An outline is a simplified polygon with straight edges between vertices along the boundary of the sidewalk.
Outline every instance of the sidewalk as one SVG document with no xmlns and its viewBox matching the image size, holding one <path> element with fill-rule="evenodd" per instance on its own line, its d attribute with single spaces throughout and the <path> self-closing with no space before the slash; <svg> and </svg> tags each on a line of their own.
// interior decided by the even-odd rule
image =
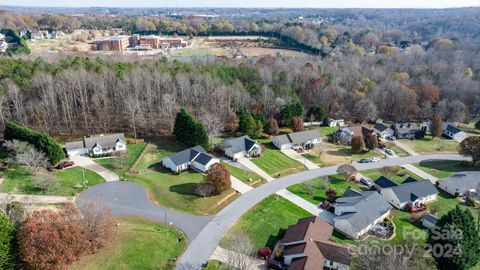
<svg viewBox="0 0 480 270">
<path fill-rule="evenodd" d="M 253 189 L 252 187 L 244 183 L 232 175 L 231 174 L 230 180 L 231 178 L 231 183 L 232 183 L 231 187 L 235 190 L 241 194 L 243 194 Z"/>
<path fill-rule="evenodd" d="M 253 172 L 257 173 L 259 175 L 267 181 L 269 182 L 274 180 L 276 179 L 266 173 L 247 158 L 243 157 L 241 158 L 239 158 L 237 162 L 243 165 Z"/>
<path fill-rule="evenodd" d="M 307 159 L 300 154 L 295 151 L 296 150 L 290 149 L 284 149 L 280 151 L 289 157 L 293 159 L 298 161 L 306 166 L 308 170 L 312 169 L 316 169 L 320 167 L 319 166 Z"/>
<path fill-rule="evenodd" d="M 74 197 L 53 196 L 33 195 L 21 195 L 4 193 L 0 193 L 0 204 L 7 204 L 16 201 L 26 204 L 50 204 L 69 203 L 73 203 L 74 201 Z"/>
<path fill-rule="evenodd" d="M 307 211 L 313 215 L 318 216 L 323 220 L 329 223 L 329 224 L 333 224 L 333 219 L 334 215 L 331 213 L 322 209 L 310 202 L 298 196 L 291 192 L 286 189 L 284 189 L 277 192 L 275 193 L 278 195 L 290 201 L 296 205 Z"/>
<path fill-rule="evenodd" d="M 405 169 L 417 175 L 423 179 L 427 179 L 431 181 L 434 185 L 438 180 L 439 179 L 435 177 L 418 168 L 413 165 L 409 164 L 403 166 Z"/>
</svg>

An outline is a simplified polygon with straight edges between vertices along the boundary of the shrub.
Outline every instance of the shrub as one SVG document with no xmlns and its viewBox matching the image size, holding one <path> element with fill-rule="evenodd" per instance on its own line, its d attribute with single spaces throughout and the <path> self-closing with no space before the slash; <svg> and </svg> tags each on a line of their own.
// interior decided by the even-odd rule
<svg viewBox="0 0 480 270">
<path fill-rule="evenodd" d="M 195 188 L 194 192 L 197 196 L 202 197 L 209 197 L 215 194 L 216 191 L 215 190 L 214 186 L 208 183 L 199 183 Z"/>
<path fill-rule="evenodd" d="M 358 136 L 353 136 L 351 142 L 351 149 L 353 153 L 361 153 L 365 148 L 365 143 L 363 138 L 364 137 L 360 135 Z"/>
<path fill-rule="evenodd" d="M 13 122 L 7 122 L 5 127 L 4 136 L 4 140 L 18 140 L 27 142 L 33 145 L 40 151 L 44 153 L 47 157 L 52 165 L 56 164 L 60 161 L 65 158 L 65 154 L 61 146 L 48 134 L 44 132 L 37 132 L 32 130 L 28 128 L 17 124 Z"/>
<path fill-rule="evenodd" d="M 14 232 L 15 230 L 13 226 L 10 222 L 6 215 L 0 212 L 0 269 L 10 269 L 14 256 L 13 246 Z"/>
</svg>

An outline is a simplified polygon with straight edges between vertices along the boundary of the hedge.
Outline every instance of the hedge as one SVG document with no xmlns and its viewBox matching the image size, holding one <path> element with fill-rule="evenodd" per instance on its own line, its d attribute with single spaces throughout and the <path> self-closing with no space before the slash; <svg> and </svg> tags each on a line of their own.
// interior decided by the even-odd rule
<svg viewBox="0 0 480 270">
<path fill-rule="evenodd" d="M 47 157 L 52 165 L 56 164 L 60 161 L 65 158 L 65 154 L 61 146 L 47 133 L 34 131 L 26 127 L 17 124 L 13 122 L 7 122 L 4 133 L 4 140 L 15 140 L 25 141 L 35 146 L 38 150 L 43 152 Z"/>
</svg>

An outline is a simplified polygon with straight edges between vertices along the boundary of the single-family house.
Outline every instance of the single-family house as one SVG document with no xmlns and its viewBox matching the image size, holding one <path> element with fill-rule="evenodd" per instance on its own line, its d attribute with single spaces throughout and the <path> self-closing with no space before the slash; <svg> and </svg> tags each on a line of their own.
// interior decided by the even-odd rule
<svg viewBox="0 0 480 270">
<path fill-rule="evenodd" d="M 345 122 L 344 119 L 330 119 L 328 123 L 330 127 L 341 127 L 345 126 Z"/>
<path fill-rule="evenodd" d="M 118 133 L 116 134 L 84 137 L 82 140 L 77 141 L 69 142 L 65 144 L 66 151 L 69 156 L 85 155 L 91 153 L 94 155 L 113 154 L 117 152 L 126 151 L 127 149 L 126 141 L 123 133 Z"/>
<path fill-rule="evenodd" d="M 396 123 L 394 124 L 395 134 L 396 137 L 402 139 L 411 139 L 415 138 L 415 136 L 420 130 L 419 124 L 415 123 L 405 122 L 399 122 L 401 123 Z"/>
<path fill-rule="evenodd" d="M 403 210 L 407 208 L 411 209 L 421 207 L 427 203 L 437 199 L 438 192 L 434 185 L 428 180 L 421 180 L 417 181 L 416 179 L 409 177 L 401 183 L 397 184 L 382 175 L 375 183 L 375 185 L 379 190 L 380 194 L 391 204 L 396 208 Z"/>
<path fill-rule="evenodd" d="M 228 139 L 223 141 L 221 147 L 224 151 L 226 156 L 234 160 L 236 160 L 242 157 L 255 157 L 261 155 L 261 146 L 258 144 L 247 135 L 244 136 L 230 139 Z"/>
<path fill-rule="evenodd" d="M 480 171 L 467 171 L 456 173 L 450 177 L 443 179 L 437 180 L 437 187 L 455 197 L 461 196 L 465 196 L 470 194 L 477 193 L 480 187 Z"/>
<path fill-rule="evenodd" d="M 197 146 L 178 152 L 172 155 L 161 160 L 161 164 L 165 167 L 176 173 L 187 170 L 190 168 L 197 170 L 201 172 L 205 172 L 209 170 L 212 165 L 220 162 L 219 160 L 206 152 L 202 146 Z"/>
<path fill-rule="evenodd" d="M 31 35 L 31 40 L 37 40 L 44 39 L 45 37 L 44 33 L 41 31 L 37 31 L 39 32 L 32 32 Z"/>
<path fill-rule="evenodd" d="M 421 222 L 423 226 L 431 230 L 436 226 L 439 219 L 438 218 L 436 215 L 430 213 L 426 213 L 421 219 Z"/>
<path fill-rule="evenodd" d="M 467 134 L 463 131 L 461 130 L 451 123 L 444 123 L 443 128 L 443 134 L 444 136 L 459 142 L 463 141 L 467 136 Z"/>
<path fill-rule="evenodd" d="M 295 148 L 310 149 L 316 144 L 320 143 L 322 140 L 321 135 L 319 129 L 314 129 L 305 131 L 295 132 L 287 134 L 275 136 L 273 137 L 272 142 L 276 147 L 282 150 L 283 149 Z"/>
<path fill-rule="evenodd" d="M 57 39 L 57 38 L 65 36 L 65 33 L 62 31 L 52 31 L 52 32 L 48 34 L 48 38 L 51 39 Z"/>
<path fill-rule="evenodd" d="M 337 199 L 334 206 L 334 228 L 353 239 L 358 239 L 366 233 L 375 225 L 382 222 L 390 213 L 392 207 L 377 191 L 362 191 L 362 192 L 349 188 L 346 191 L 342 197 Z"/>
<path fill-rule="evenodd" d="M 298 220 L 297 224 L 289 226 L 283 237 L 277 244 L 276 248 L 282 254 L 283 262 L 287 270 L 306 270 L 331 269 L 348 270 L 352 257 L 348 246 L 329 241 L 333 232 L 333 226 L 322 220 L 317 216 L 313 216 Z"/>
<path fill-rule="evenodd" d="M 334 132 L 333 135 L 340 143 L 345 144 L 350 144 L 353 136 L 361 136 L 366 137 L 370 134 L 374 132 L 369 126 L 363 125 L 354 125 L 356 126 L 352 126 L 341 128 Z"/>
<path fill-rule="evenodd" d="M 7 50 L 9 46 L 8 43 L 2 40 L 0 40 L 0 52 L 6 52 L 6 50 Z"/>
<path fill-rule="evenodd" d="M 377 135 L 378 137 L 385 138 L 389 137 L 394 136 L 395 132 L 393 128 L 390 126 L 383 123 L 378 123 L 374 125 L 374 131 Z"/>
</svg>

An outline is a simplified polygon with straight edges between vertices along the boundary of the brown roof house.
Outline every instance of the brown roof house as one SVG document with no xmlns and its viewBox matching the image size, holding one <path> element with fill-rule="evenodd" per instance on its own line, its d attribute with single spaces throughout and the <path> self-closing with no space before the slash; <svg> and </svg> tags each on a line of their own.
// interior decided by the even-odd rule
<svg viewBox="0 0 480 270">
<path fill-rule="evenodd" d="M 284 264 L 288 266 L 287 270 L 307 270 L 330 269 L 339 269 L 344 270 L 349 269 L 351 258 L 351 254 L 348 246 L 331 242 L 330 239 L 334 228 L 329 224 L 322 220 L 317 216 L 313 216 L 307 218 L 301 219 L 294 225 L 290 225 L 284 236 L 277 244 L 277 249 L 280 249 L 283 259 Z"/>
<path fill-rule="evenodd" d="M 368 136 L 369 134 L 374 133 L 374 131 L 370 126 L 366 125 L 355 125 L 353 126 L 352 126 L 341 128 L 334 132 L 333 134 L 338 141 L 342 144 L 347 145 L 351 143 L 351 140 L 353 136 L 363 136 L 364 138 Z"/>
</svg>

